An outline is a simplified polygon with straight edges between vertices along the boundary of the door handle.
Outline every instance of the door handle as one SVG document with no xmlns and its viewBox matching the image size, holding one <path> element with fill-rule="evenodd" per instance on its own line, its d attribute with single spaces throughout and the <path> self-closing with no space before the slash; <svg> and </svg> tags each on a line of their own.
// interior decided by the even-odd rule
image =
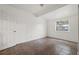
<svg viewBox="0 0 79 59">
<path fill-rule="evenodd" d="M 12 31 L 15 32 L 17 31 Z"/>
</svg>

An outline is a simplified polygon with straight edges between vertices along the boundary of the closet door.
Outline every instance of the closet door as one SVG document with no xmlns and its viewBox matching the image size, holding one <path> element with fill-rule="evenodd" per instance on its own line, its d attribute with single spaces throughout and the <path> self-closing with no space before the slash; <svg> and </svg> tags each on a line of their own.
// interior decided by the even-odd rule
<svg viewBox="0 0 79 59">
<path fill-rule="evenodd" d="M 15 22 L 11 21 L 14 20 L 14 16 L 13 18 L 12 14 L 8 13 L 10 12 L 3 9 L 2 12 L 2 20 L 1 18 L 2 22 L 2 28 L 3 40 L 2 39 L 3 43 L 3 49 L 11 47 L 15 45 L 16 45 L 15 40 L 15 31 L 14 33 L 15 29 Z"/>
<path fill-rule="evenodd" d="M 26 36 L 27 38 L 26 31 L 26 25 L 24 24 L 16 24 L 16 38 L 15 36 L 17 45 L 19 43 L 26 42 L 27 41 Z M 27 32 L 27 34 L 28 34 L 28 33 Z"/>
<path fill-rule="evenodd" d="M 0 18 L 0 50 L 4 49 L 3 48 L 3 38 L 2 27 L 2 20 Z"/>
<path fill-rule="evenodd" d="M 6 21 L 4 21 L 3 24 L 3 36 L 4 34 L 3 40 L 4 48 L 6 48 L 11 47 L 15 45 L 15 37 L 14 28 L 14 24 L 10 22 Z"/>
<path fill-rule="evenodd" d="M 2 27 L 2 11 L 0 7 L 0 50 L 2 50 L 3 46 L 3 38 Z"/>
</svg>

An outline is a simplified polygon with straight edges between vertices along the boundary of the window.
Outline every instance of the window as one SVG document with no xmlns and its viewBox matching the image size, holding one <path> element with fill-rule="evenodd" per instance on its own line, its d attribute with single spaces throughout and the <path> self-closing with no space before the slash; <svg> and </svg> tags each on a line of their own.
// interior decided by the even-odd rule
<svg viewBox="0 0 79 59">
<path fill-rule="evenodd" d="M 61 21 L 56 21 L 56 31 L 69 31 L 69 21 L 68 20 L 64 21 L 63 21 L 59 20 Z"/>
</svg>

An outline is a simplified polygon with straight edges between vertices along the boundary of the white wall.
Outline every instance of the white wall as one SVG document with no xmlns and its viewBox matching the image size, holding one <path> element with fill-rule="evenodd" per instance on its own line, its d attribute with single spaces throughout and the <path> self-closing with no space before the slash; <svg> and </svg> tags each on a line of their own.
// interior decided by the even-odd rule
<svg viewBox="0 0 79 59">
<path fill-rule="evenodd" d="M 27 11 L 26 12 L 17 8 L 12 7 L 8 5 L 0 5 L 0 50 L 10 47 L 11 47 L 19 43 L 30 41 L 32 40 L 41 38 L 46 36 L 46 24 L 45 20 L 41 19 L 42 18 L 37 18 Z M 17 32 L 14 32 L 15 31 Z"/>
<path fill-rule="evenodd" d="M 51 12 L 47 14 L 42 16 L 43 18 L 47 20 L 48 24 L 48 35 L 49 37 L 53 37 L 62 39 L 71 41 L 76 42 L 78 42 L 78 5 L 67 5 L 63 7 Z M 70 28 L 69 27 L 69 32 L 61 32 L 55 31 L 55 24 L 57 20 L 67 20 L 65 19 L 69 20 L 69 24 Z"/>
<path fill-rule="evenodd" d="M 16 44 L 29 41 L 40 38 L 47 36 L 47 35 L 51 37 L 61 38 L 62 39 L 71 41 L 78 42 L 78 9 L 77 5 L 68 5 L 56 10 L 57 11 L 53 11 L 41 17 L 37 18 L 30 13 L 31 12 L 21 10 L 17 8 L 12 7 L 7 5 L 0 5 L 0 50 L 16 45 Z M 69 20 L 70 26 L 70 31 L 68 32 L 56 32 L 55 29 L 55 24 L 56 20 L 60 20 L 58 19 L 62 18 L 65 17 Z M 46 30 L 46 26 L 48 23 L 48 27 Z M 77 16 L 69 17 L 73 15 L 75 15 Z M 46 25 L 46 21 L 47 19 L 47 23 Z M 43 17 L 44 19 L 41 18 Z M 46 31 L 47 29 L 47 33 Z M 15 31 L 17 32 L 14 32 Z"/>
<path fill-rule="evenodd" d="M 79 34 L 79 4 L 78 6 L 78 36 Z M 79 55 L 79 42 L 77 45 L 77 50 L 78 50 L 77 54 Z M 79 35 L 78 37 L 78 43 L 79 41 Z"/>
</svg>

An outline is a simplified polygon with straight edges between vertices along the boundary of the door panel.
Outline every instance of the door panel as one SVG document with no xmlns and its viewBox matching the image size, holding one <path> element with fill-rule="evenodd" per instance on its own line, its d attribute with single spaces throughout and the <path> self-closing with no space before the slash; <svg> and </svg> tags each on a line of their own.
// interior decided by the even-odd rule
<svg viewBox="0 0 79 59">
<path fill-rule="evenodd" d="M 3 38 L 2 27 L 2 22 L 0 18 L 0 50 L 3 49 Z"/>
<path fill-rule="evenodd" d="M 6 48 L 13 46 L 16 44 L 15 41 L 15 33 L 13 32 L 15 28 L 15 27 L 14 23 L 12 23 L 8 21 L 3 21 L 3 29 L 2 27 L 3 31 L 2 29 L 3 35 L 3 47 Z"/>
<path fill-rule="evenodd" d="M 27 37 L 26 34 L 26 28 L 25 24 L 17 24 L 16 27 L 16 42 L 19 43 L 26 42 L 27 39 L 25 38 Z M 27 32 L 27 34 L 28 34 L 28 33 Z"/>
</svg>

